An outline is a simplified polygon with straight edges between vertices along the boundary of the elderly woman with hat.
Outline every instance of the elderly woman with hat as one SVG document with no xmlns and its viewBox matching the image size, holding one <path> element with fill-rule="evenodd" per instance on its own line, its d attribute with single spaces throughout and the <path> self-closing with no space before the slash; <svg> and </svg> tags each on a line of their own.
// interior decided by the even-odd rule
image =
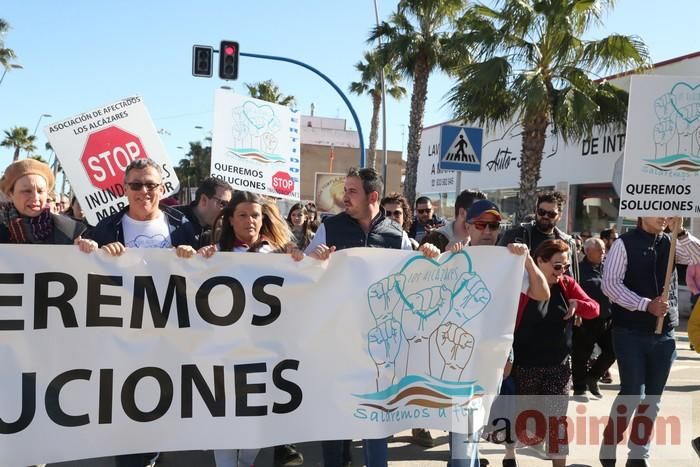
<svg viewBox="0 0 700 467">
<path fill-rule="evenodd" d="M 47 203 L 48 195 L 54 188 L 54 176 L 48 165 L 33 159 L 26 159 L 12 163 L 7 167 L 3 176 L 0 180 L 0 189 L 10 201 L 9 203 L 0 203 L 0 243 L 59 244 L 78 244 L 82 250 L 90 250 L 94 242 L 80 238 L 85 228 L 84 224 L 76 222 L 68 217 L 52 213 Z"/>
</svg>

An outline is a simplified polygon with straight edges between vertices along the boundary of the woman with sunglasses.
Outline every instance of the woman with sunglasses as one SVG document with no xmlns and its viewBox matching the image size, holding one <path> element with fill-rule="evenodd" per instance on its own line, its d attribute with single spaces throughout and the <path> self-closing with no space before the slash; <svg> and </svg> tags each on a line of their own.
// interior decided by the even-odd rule
<svg viewBox="0 0 700 467">
<path fill-rule="evenodd" d="M 411 209 L 407 201 L 404 196 L 397 192 L 391 192 L 381 200 L 381 206 L 385 211 L 385 215 L 399 224 L 404 231 L 408 233 L 411 227 L 413 220 Z M 414 250 L 418 250 L 419 244 L 415 239 L 408 237 Z"/>
<path fill-rule="evenodd" d="M 521 293 L 513 343 L 514 360 L 512 372 L 517 383 L 517 396 L 549 396 L 527 400 L 527 404 L 542 410 L 546 420 L 551 416 L 566 417 L 571 380 L 570 356 L 571 352 L 572 327 L 582 319 L 592 319 L 599 315 L 599 305 L 587 295 L 574 279 L 565 274 L 571 264 L 571 251 L 567 243 L 558 239 L 545 241 L 539 245 L 533 254 L 535 262 L 544 275 L 550 288 L 550 299 L 543 301 L 535 300 Z M 551 424 L 544 440 L 561 440 L 558 446 L 549 445 L 547 454 L 551 456 L 553 467 L 565 467 L 568 448 L 565 422 L 559 425 Z M 537 437 L 520 432 L 518 440 Z M 537 404 L 541 399 L 546 401 L 545 405 Z M 527 407 L 521 407 L 520 413 Z M 514 459 L 512 465 L 517 465 Z"/>
<path fill-rule="evenodd" d="M 293 236 L 286 222 L 275 205 L 267 202 L 254 193 L 243 191 L 236 191 L 227 207 L 223 209 L 216 222 L 213 234 L 216 243 L 199 249 L 199 253 L 206 257 L 210 257 L 217 251 L 263 253 L 283 253 L 291 250 L 294 260 L 301 260 L 304 254 L 294 248 Z M 260 449 L 251 449 L 237 450 L 225 449 L 214 451 L 216 467 L 243 467 L 252 466 Z M 276 446 L 274 456 L 276 465 L 302 465 L 304 456 L 292 445 Z"/>
</svg>

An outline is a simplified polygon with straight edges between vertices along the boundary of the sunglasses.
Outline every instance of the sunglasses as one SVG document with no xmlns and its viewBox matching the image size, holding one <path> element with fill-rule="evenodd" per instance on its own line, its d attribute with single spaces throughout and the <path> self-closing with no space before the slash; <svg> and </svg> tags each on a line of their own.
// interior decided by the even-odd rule
<svg viewBox="0 0 700 467">
<path fill-rule="evenodd" d="M 216 201 L 217 203 L 217 207 L 219 207 L 221 209 L 225 208 L 228 204 L 228 201 L 227 201 L 215 196 L 213 196 L 209 199 L 212 199 Z"/>
<path fill-rule="evenodd" d="M 555 271 L 568 271 L 571 265 L 570 264 L 554 263 L 553 262 L 552 266 Z"/>
<path fill-rule="evenodd" d="M 391 217 L 398 217 L 403 215 L 403 211 L 401 210 L 397 210 L 393 211 L 387 211 L 387 214 Z"/>
<path fill-rule="evenodd" d="M 148 192 L 152 192 L 161 185 L 160 183 L 148 182 L 144 183 L 142 182 L 127 182 L 126 185 L 133 191 L 141 191 L 145 187 Z"/>
<path fill-rule="evenodd" d="M 416 213 L 417 212 L 420 214 L 429 214 L 432 210 L 432 208 L 426 208 L 422 209 L 416 209 Z"/>
<path fill-rule="evenodd" d="M 551 211 L 540 208 L 537 209 L 537 214 L 541 217 L 545 217 L 545 216 L 551 219 L 557 218 L 556 217 L 560 214 L 556 211 Z"/>
<path fill-rule="evenodd" d="M 470 222 L 471 225 L 474 225 L 477 230 L 481 231 L 487 228 L 492 231 L 496 231 L 500 229 L 500 223 L 498 222 L 492 222 L 476 221 L 474 222 Z"/>
</svg>

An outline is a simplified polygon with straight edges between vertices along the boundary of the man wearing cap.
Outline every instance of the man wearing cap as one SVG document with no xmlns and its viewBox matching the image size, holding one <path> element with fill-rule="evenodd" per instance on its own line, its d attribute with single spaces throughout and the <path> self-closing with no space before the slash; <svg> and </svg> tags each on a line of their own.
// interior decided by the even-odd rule
<svg viewBox="0 0 700 467">
<path fill-rule="evenodd" d="M 474 202 L 468 210 L 465 218 L 466 232 L 469 239 L 468 246 L 495 246 L 499 235 L 502 216 L 497 205 L 486 199 L 481 199 Z M 524 277 L 521 292 L 527 294 L 530 298 L 540 301 L 549 300 L 550 290 L 544 275 L 536 266 L 534 261 L 528 253 L 527 245 L 519 243 L 511 243 L 506 246 L 512 254 L 526 255 Z M 458 433 L 450 433 L 451 461 L 449 465 L 453 467 L 474 466 L 478 465 L 478 441 L 468 440 L 466 435 Z M 506 446 L 506 458 L 502 465 L 513 465 L 515 452 L 513 447 Z M 508 378 L 512 361 L 509 359 L 504 370 L 504 378 Z M 464 244 L 458 243 L 453 246 L 452 251 L 456 251 L 462 248 Z M 457 451 L 457 446 L 465 446 Z M 470 435 L 478 439 L 475 433 Z"/>
<path fill-rule="evenodd" d="M 469 243 L 469 236 L 467 232 L 466 219 L 468 210 L 476 200 L 486 200 L 486 195 L 480 191 L 465 189 L 457 197 L 455 201 L 455 219 L 437 230 L 441 233 L 450 241 L 445 249 L 451 249 L 454 244 L 459 242 L 464 243 Z"/>
</svg>

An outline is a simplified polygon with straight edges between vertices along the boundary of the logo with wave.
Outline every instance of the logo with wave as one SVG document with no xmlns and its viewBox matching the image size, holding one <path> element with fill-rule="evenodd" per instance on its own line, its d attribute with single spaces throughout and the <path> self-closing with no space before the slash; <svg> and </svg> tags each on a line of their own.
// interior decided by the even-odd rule
<svg viewBox="0 0 700 467">
<path fill-rule="evenodd" d="M 369 311 L 374 319 L 367 338 L 368 352 L 376 367 L 376 392 L 353 395 L 362 400 L 361 407 L 387 414 L 392 413 L 403 407 L 415 407 L 418 415 L 421 410 L 442 409 L 469 404 L 471 400 L 483 394 L 483 389 L 476 380 L 466 380 L 465 371 L 477 345 L 476 339 L 468 330 L 467 324 L 484 310 L 491 300 L 491 292 L 478 273 L 473 270 L 471 260 L 466 251 L 460 251 L 438 261 L 421 256 L 416 256 L 407 261 L 400 271 L 383 278 L 369 287 L 367 295 Z"/>
<path fill-rule="evenodd" d="M 654 111 L 657 118 L 654 128 L 655 157 L 643 160 L 648 167 L 662 173 L 676 173 L 680 175 L 700 172 L 700 84 L 692 85 L 685 82 L 678 82 L 672 86 L 671 90 L 654 101 Z"/>
<path fill-rule="evenodd" d="M 228 148 L 227 155 L 232 156 L 244 161 L 268 164 L 283 164 L 287 162 L 286 158 L 280 155 L 264 153 L 257 149 L 253 148 Z"/>
</svg>

